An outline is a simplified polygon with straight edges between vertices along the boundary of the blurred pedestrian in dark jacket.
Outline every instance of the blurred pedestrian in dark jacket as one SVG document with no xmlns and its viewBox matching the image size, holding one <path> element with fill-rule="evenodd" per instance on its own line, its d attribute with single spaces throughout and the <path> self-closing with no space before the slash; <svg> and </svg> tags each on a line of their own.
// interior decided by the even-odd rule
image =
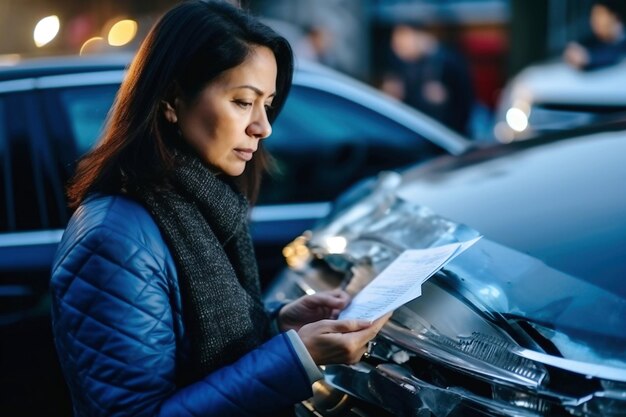
<svg viewBox="0 0 626 417">
<path fill-rule="evenodd" d="M 393 28 L 391 36 L 391 47 L 392 55 L 390 65 L 383 78 L 382 90 L 445 124 L 460 133 L 467 135 L 470 116 L 474 102 L 474 92 L 467 64 L 463 57 L 451 49 L 444 46 L 434 35 L 420 28 L 402 24 Z"/>
<path fill-rule="evenodd" d="M 569 43 L 564 52 L 564 60 L 577 69 L 590 70 L 609 66 L 617 63 L 626 56 L 626 38 L 624 28 L 624 20 L 626 5 L 623 0 L 600 0 L 593 3 L 590 16 L 590 24 L 593 36 L 591 40 L 579 43 L 575 42 Z"/>
</svg>

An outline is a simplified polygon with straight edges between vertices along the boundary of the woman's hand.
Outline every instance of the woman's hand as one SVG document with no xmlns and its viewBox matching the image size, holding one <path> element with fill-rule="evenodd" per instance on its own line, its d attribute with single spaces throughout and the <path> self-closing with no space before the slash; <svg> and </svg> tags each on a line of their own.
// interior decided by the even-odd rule
<svg viewBox="0 0 626 417">
<path fill-rule="evenodd" d="M 344 363 L 354 363 L 358 362 L 367 349 L 368 342 L 372 340 L 391 316 L 391 312 L 371 323 L 366 321 L 350 320 L 322 320 L 302 326 L 298 332 L 301 339 L 317 365 Z"/>
<path fill-rule="evenodd" d="M 311 323 L 326 319 L 333 319 L 337 317 L 338 313 L 346 307 L 350 300 L 350 296 L 344 291 L 340 289 L 324 292 L 304 296 L 282 307 L 278 315 L 278 324 L 281 331 L 286 331 L 292 329 L 299 331 L 302 326 Z"/>
</svg>

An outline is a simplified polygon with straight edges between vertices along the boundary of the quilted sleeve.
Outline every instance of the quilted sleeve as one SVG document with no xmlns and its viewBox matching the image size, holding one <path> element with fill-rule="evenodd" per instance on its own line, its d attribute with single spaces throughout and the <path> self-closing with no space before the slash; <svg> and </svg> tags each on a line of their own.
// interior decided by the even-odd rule
<svg viewBox="0 0 626 417">
<path fill-rule="evenodd" d="M 55 266 L 51 282 L 53 330 L 61 364 L 72 395 L 75 411 L 82 416 L 153 416 L 162 400 L 174 393 L 175 357 L 176 341 L 168 286 L 165 278 L 164 263 L 159 261 L 139 242 L 106 228 L 100 227 L 92 230 L 76 241 Z"/>
<path fill-rule="evenodd" d="M 245 355 L 233 364 L 217 370 L 200 381 L 179 391 L 164 403 L 159 416 L 164 417 L 233 416 L 274 416 L 312 395 L 311 384 L 286 333 L 276 336 L 258 348 Z"/>
<path fill-rule="evenodd" d="M 231 365 L 214 372 L 201 381 L 181 389 L 175 386 L 176 340 L 173 315 L 164 264 L 139 242 L 106 228 L 98 228 L 88 232 L 74 243 L 55 264 L 51 286 L 53 298 L 53 330 L 61 364 L 71 392 L 76 416 L 227 416 L 270 415 L 311 395 L 310 382 L 287 336 L 282 333 Z"/>
</svg>

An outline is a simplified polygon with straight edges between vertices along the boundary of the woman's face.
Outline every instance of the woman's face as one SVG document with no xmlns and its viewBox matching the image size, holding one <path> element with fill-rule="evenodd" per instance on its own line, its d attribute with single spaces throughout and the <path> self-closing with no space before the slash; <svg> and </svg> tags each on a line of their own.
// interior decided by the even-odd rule
<svg viewBox="0 0 626 417">
<path fill-rule="evenodd" d="M 237 176 L 242 174 L 248 161 L 252 159 L 261 139 L 268 137 L 271 133 L 271 127 L 266 113 L 275 95 L 277 72 L 276 58 L 268 47 L 258 46 L 253 49 L 247 59 L 241 64 L 223 73 L 203 89 L 194 103 L 187 103 L 177 98 L 175 102 L 176 118 L 184 139 L 192 146 L 206 163 L 217 171 L 232 176 Z"/>
</svg>

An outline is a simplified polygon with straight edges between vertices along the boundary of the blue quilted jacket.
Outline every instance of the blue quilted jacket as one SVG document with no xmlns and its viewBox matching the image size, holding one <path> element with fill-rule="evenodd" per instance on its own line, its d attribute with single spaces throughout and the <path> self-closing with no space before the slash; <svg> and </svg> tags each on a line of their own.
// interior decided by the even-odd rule
<svg viewBox="0 0 626 417">
<path fill-rule="evenodd" d="M 189 343 L 183 324 L 180 293 L 174 261 L 152 217 L 142 206 L 122 196 L 100 196 L 88 200 L 76 211 L 66 230 L 58 250 L 51 280 L 53 329 L 59 358 L 72 396 L 75 416 L 243 416 L 272 415 L 311 395 L 311 383 L 288 335 L 279 334 L 235 362 L 208 375 L 201 380 L 185 387 L 176 385 L 177 367 L 186 360 Z"/>
</svg>

